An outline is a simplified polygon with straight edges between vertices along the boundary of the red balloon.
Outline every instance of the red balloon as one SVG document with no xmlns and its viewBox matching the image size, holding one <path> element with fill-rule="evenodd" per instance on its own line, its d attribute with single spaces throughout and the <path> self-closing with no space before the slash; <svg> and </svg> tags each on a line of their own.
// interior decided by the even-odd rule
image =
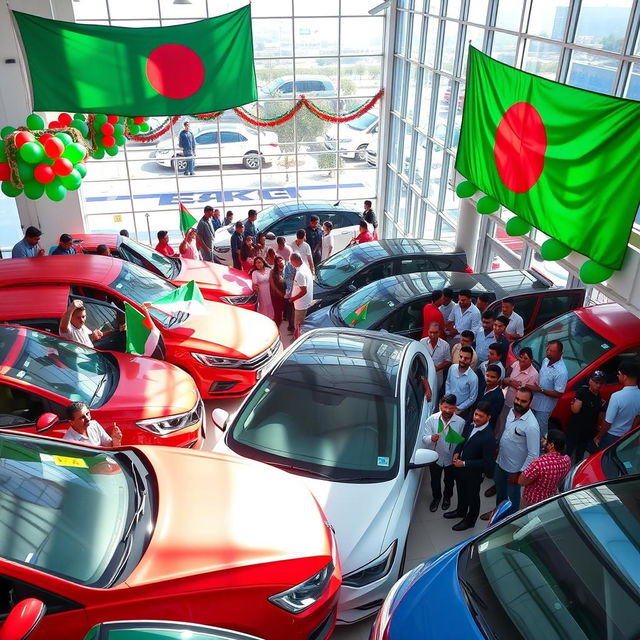
<svg viewBox="0 0 640 640">
<path fill-rule="evenodd" d="M 101 130 L 102 134 L 106 136 L 111 136 L 112 135 L 114 131 L 114 125 L 108 122 L 104 124 L 103 124 L 101 128 Z"/>
<path fill-rule="evenodd" d="M 108 135 L 103 137 L 102 142 L 103 146 L 107 148 L 113 147 L 116 143 L 115 138 L 112 136 Z"/>
<path fill-rule="evenodd" d="M 55 178 L 55 174 L 53 170 L 49 165 L 45 164 L 40 164 L 35 167 L 34 174 L 35 179 L 40 183 L 45 184 L 52 182 Z"/>
<path fill-rule="evenodd" d="M 49 128 L 62 128 L 62 126 L 59 121 L 55 120 L 49 123 Z"/>
<path fill-rule="evenodd" d="M 72 120 L 72 119 L 71 115 L 65 112 L 66 113 L 63 113 L 59 114 L 58 121 L 63 127 L 68 127 Z"/>
<path fill-rule="evenodd" d="M 7 162 L 4 162 L 0 163 L 0 181 L 9 181 L 11 177 L 11 171 L 10 166 Z"/>
<path fill-rule="evenodd" d="M 70 174 L 73 169 L 73 165 L 69 159 L 63 158 L 57 158 L 54 162 L 52 166 L 53 171 L 56 175 L 61 176 L 65 176 Z"/>
<path fill-rule="evenodd" d="M 118 123 L 119 119 L 119 116 L 115 115 L 111 114 L 113 115 L 108 115 L 107 122 L 113 125 L 114 124 Z"/>
<path fill-rule="evenodd" d="M 44 133 L 39 137 L 38 141 L 43 145 L 47 142 L 46 141 L 54 137 L 53 134 L 48 133 Z"/>
<path fill-rule="evenodd" d="M 21 131 L 15 135 L 15 144 L 16 148 L 19 148 L 26 143 L 29 142 L 35 141 L 35 137 L 30 132 L 26 131 Z"/>
<path fill-rule="evenodd" d="M 45 142 L 44 147 L 46 155 L 51 158 L 57 158 L 61 155 L 65 148 L 64 142 L 58 138 L 53 137 Z"/>
<path fill-rule="evenodd" d="M 133 117 L 133 122 L 138 125 L 143 123 L 144 122 L 144 118 L 143 116 Z"/>
</svg>

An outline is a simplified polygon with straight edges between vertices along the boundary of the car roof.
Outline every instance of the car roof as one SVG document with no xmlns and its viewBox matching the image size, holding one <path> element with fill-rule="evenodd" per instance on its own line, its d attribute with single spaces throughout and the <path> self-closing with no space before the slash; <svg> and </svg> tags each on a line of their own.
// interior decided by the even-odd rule
<svg viewBox="0 0 640 640">
<path fill-rule="evenodd" d="M 596 305 L 575 310 L 575 312 L 581 320 L 591 328 L 604 337 L 610 338 L 619 346 L 640 344 L 640 318 L 616 303 L 607 303 L 609 304 Z"/>
<path fill-rule="evenodd" d="M 277 204 L 273 206 L 281 211 L 283 216 L 295 212 L 317 212 L 340 211 L 345 211 L 359 213 L 352 207 L 344 204 L 321 200 L 315 201 L 310 200 L 304 201 L 289 200 Z"/>
<path fill-rule="evenodd" d="M 340 390 L 384 396 L 396 396 L 398 376 L 405 349 L 414 341 L 403 337 L 379 332 L 340 328 L 324 328 L 311 331 L 293 345 L 284 359 L 279 362 L 272 374 L 281 379 L 299 382 L 303 380 L 306 386 L 324 388 L 339 394 Z"/>
<path fill-rule="evenodd" d="M 85 234 L 73 234 L 74 240 L 81 240 L 82 242 L 81 246 L 96 247 L 102 243 L 111 249 L 115 249 L 117 245 L 119 235 L 115 233 L 87 233 Z"/>
<path fill-rule="evenodd" d="M 0 288 L 0 321 L 7 321 L 21 319 L 44 318 L 53 317 L 58 318 L 63 315 L 69 304 L 70 286 L 61 284 L 41 285 L 4 288 Z"/>
<path fill-rule="evenodd" d="M 368 263 L 378 260 L 390 257 L 432 254 L 440 255 L 445 254 L 458 254 L 463 256 L 464 252 L 460 251 L 456 251 L 454 245 L 445 241 L 405 238 L 398 238 L 375 241 L 372 241 L 346 248 L 344 251 L 348 251 L 363 262 Z"/>
</svg>

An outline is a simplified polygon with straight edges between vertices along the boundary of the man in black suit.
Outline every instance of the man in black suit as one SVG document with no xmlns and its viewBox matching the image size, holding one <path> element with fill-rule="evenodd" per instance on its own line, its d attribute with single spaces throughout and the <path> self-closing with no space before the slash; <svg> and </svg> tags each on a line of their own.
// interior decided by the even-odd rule
<svg viewBox="0 0 640 640">
<path fill-rule="evenodd" d="M 458 445 L 454 451 L 452 463 L 455 468 L 455 474 L 458 500 L 456 509 L 443 514 L 445 518 L 463 518 L 451 528 L 456 531 L 463 531 L 474 527 L 480 511 L 480 488 L 484 474 L 490 474 L 494 463 L 493 458 L 495 447 L 495 439 L 492 429 L 488 426 L 491 415 L 491 405 L 485 401 L 480 401 L 475 409 L 472 422 L 467 423 L 462 433 L 464 441 Z"/>
</svg>

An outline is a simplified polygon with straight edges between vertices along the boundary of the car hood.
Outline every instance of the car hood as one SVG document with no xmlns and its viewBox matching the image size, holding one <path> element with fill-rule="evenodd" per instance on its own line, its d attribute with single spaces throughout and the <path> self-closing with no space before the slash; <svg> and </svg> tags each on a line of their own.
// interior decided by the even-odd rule
<svg viewBox="0 0 640 640">
<path fill-rule="evenodd" d="M 150 542 L 139 564 L 126 581 L 128 587 L 270 562 L 322 556 L 331 557 L 331 543 L 321 512 L 305 487 L 281 471 L 235 457 L 206 452 L 166 447 L 138 447 L 153 469 L 157 484 L 158 501 L 156 523 Z"/>
<path fill-rule="evenodd" d="M 167 331 L 168 342 L 178 342 L 181 349 L 206 353 L 212 352 L 223 357 L 242 358 L 252 358 L 262 353 L 278 339 L 278 330 L 274 322 L 266 316 L 249 310 L 218 302 L 205 301 L 207 311 L 205 315 L 191 315 L 185 323 Z"/>
<path fill-rule="evenodd" d="M 206 299 L 217 299 L 221 296 L 249 296 L 253 294 L 253 289 L 250 277 L 241 271 L 206 261 L 181 258 L 181 270 L 177 277 L 171 282 L 179 286 L 195 280 Z M 209 291 L 213 296 L 207 295 Z"/>
<path fill-rule="evenodd" d="M 193 410 L 199 399 L 196 385 L 190 375 L 178 367 L 166 362 L 154 359 L 119 353 L 112 353 L 118 362 L 120 373 L 117 387 L 109 400 L 99 410 L 128 412 L 132 408 L 136 413 L 142 419 L 173 415 Z"/>
<path fill-rule="evenodd" d="M 392 607 L 392 615 L 389 628 L 388 640 L 403 640 L 407 638 L 420 638 L 426 640 L 434 640 L 442 638 L 459 638 L 484 640 L 484 636 L 477 626 L 467 605 L 458 580 L 457 567 L 459 553 L 467 542 L 456 546 L 424 564 L 424 568 L 415 570 L 418 575 L 411 586 Z"/>
<path fill-rule="evenodd" d="M 336 295 L 340 288 L 333 288 L 325 286 L 319 283 L 315 277 L 313 283 L 313 289 L 314 299 L 319 299 L 327 296 Z"/>
<path fill-rule="evenodd" d="M 321 308 L 306 316 L 303 324 L 301 327 L 301 333 L 304 333 L 313 329 L 324 327 L 343 326 L 332 313 L 333 306 L 327 306 Z"/>
</svg>

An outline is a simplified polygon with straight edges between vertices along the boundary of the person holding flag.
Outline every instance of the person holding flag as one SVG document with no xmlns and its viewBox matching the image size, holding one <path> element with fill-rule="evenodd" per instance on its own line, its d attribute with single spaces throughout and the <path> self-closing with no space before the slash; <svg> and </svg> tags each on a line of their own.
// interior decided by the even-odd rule
<svg viewBox="0 0 640 640">
<path fill-rule="evenodd" d="M 179 217 L 180 229 L 184 237 L 179 247 L 179 252 L 182 257 L 189 259 L 200 259 L 200 254 L 197 245 L 197 231 L 196 229 L 197 221 L 193 215 L 187 209 L 182 202 L 179 202 Z"/>
<path fill-rule="evenodd" d="M 461 434 L 466 423 L 460 416 L 456 415 L 456 405 L 457 399 L 454 394 L 448 394 L 441 399 L 438 411 L 427 419 L 423 430 L 422 440 L 426 447 L 435 450 L 438 454 L 438 459 L 429 465 L 432 496 L 432 500 L 429 508 L 431 512 L 437 511 L 441 498 L 443 511 L 449 509 L 454 486 L 454 468 L 452 464 L 453 453 L 457 445 L 463 441 Z M 442 491 L 441 480 L 444 472 L 444 499 Z"/>
<path fill-rule="evenodd" d="M 154 323 L 147 309 L 144 308 L 142 313 L 125 301 L 124 303 L 125 313 L 126 340 L 125 345 L 125 352 L 137 355 L 156 357 L 161 357 L 160 343 L 161 335 L 159 330 Z"/>
</svg>

